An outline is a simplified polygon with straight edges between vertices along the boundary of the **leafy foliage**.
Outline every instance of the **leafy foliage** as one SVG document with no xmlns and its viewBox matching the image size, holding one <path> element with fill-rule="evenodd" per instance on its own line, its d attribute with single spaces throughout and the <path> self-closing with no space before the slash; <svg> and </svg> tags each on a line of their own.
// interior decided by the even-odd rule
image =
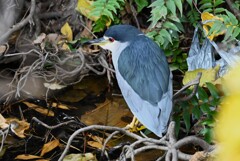
<svg viewBox="0 0 240 161">
<path fill-rule="evenodd" d="M 200 4 L 200 6 L 199 10 L 203 10 L 201 11 L 206 12 L 213 13 L 215 15 L 217 14 L 225 11 L 225 9 L 220 6 L 223 6 L 225 2 L 224 0 L 201 0 L 199 4 Z"/>
<path fill-rule="evenodd" d="M 216 109 L 220 103 L 222 98 L 223 97 L 220 97 L 218 89 L 212 84 L 210 83 L 206 83 L 207 88 L 199 87 L 198 88 L 197 96 L 195 96 L 190 100 L 186 102 L 182 102 L 177 105 L 174 117 L 174 120 L 179 122 L 183 121 L 185 125 L 187 133 L 188 132 L 190 131 L 192 127 L 200 126 L 203 128 L 200 132 L 204 137 L 206 141 L 211 142 L 212 140 L 212 133 L 215 121 L 216 113 Z M 193 125 L 194 120 L 201 120 L 197 122 Z M 187 93 L 191 93 L 191 90 L 188 90 Z M 176 125 L 180 126 L 180 122 Z"/>
<path fill-rule="evenodd" d="M 153 39 L 164 51 L 167 56 L 171 58 L 171 65 L 172 69 L 177 69 L 183 72 L 187 70 L 186 58 L 187 58 L 188 49 L 181 48 L 184 39 L 192 37 L 194 27 L 202 22 L 205 33 L 205 37 L 211 37 L 215 40 L 218 35 L 224 35 L 224 41 L 231 41 L 240 37 L 240 27 L 239 22 L 233 13 L 226 9 L 226 2 L 223 0 L 156 0 L 149 4 L 150 1 L 144 0 L 134 0 L 130 1 L 118 0 L 95 0 L 93 3 L 93 9 L 90 13 L 94 16 L 101 16 L 94 24 L 93 31 L 96 32 L 102 32 L 106 26 L 110 26 L 112 23 L 117 24 L 126 22 L 123 17 L 118 16 L 121 11 L 128 7 L 122 8 L 123 4 L 128 3 L 137 9 L 137 16 L 146 10 L 150 10 L 150 14 L 148 19 L 150 23 L 146 35 Z M 193 126 L 192 120 L 202 120 L 194 124 L 202 126 L 201 134 L 204 135 L 206 140 L 210 142 L 212 130 L 214 124 L 216 112 L 215 108 L 219 105 L 221 98 L 218 91 L 214 85 L 207 83 L 205 87 L 199 87 L 197 96 L 195 96 L 189 101 L 180 103 L 176 106 L 174 118 L 179 129 L 181 121 L 185 123 L 186 131 L 191 131 Z M 239 10 L 240 6 L 240 1 L 234 1 L 234 8 Z M 203 18 L 205 13 L 212 16 L 204 20 Z M 188 43 L 189 48 L 191 39 Z M 191 89 L 187 92 L 190 93 Z"/>
<path fill-rule="evenodd" d="M 97 0 L 92 4 L 93 8 L 93 9 L 90 14 L 92 16 L 100 16 L 100 18 L 95 22 L 94 31 L 95 32 L 99 32 L 104 30 L 106 26 L 108 26 L 111 24 L 107 24 L 111 21 L 113 21 L 117 18 L 113 15 L 117 15 L 117 10 L 121 8 L 121 5 L 125 3 L 124 0 Z"/>
<path fill-rule="evenodd" d="M 148 36 L 152 38 L 161 46 L 165 49 L 168 47 L 169 43 L 172 45 L 174 42 L 173 38 L 174 39 L 178 41 L 179 37 L 178 33 L 185 31 L 184 30 L 179 17 L 178 16 L 178 12 L 180 12 L 180 16 L 182 16 L 183 9 L 182 6 L 182 2 L 177 0 L 166 0 L 168 1 L 160 0 L 156 0 L 148 7 L 152 8 L 151 12 L 151 16 L 149 20 L 150 22 L 151 20 L 151 26 L 150 24 L 149 28 L 153 28 L 156 30 L 149 33 L 148 32 Z"/>
<path fill-rule="evenodd" d="M 141 12 L 143 8 L 148 6 L 148 1 L 144 0 L 134 0 L 134 1 L 137 5 L 137 12 Z"/>
<path fill-rule="evenodd" d="M 217 34 L 223 31 L 227 32 L 225 34 L 224 41 L 231 40 L 235 39 L 240 33 L 240 25 L 237 19 L 232 13 L 227 10 L 225 10 L 226 15 L 219 15 L 223 20 L 224 21 L 218 20 L 214 20 L 214 24 L 211 28 L 208 34 L 209 35 L 213 33 Z"/>
</svg>

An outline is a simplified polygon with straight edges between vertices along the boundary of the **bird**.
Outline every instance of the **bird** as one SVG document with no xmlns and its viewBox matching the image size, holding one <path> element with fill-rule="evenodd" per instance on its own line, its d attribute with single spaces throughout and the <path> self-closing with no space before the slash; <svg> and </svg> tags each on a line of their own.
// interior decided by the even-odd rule
<svg viewBox="0 0 240 161">
<path fill-rule="evenodd" d="M 112 59 L 113 64 L 117 81 L 122 94 L 133 115 L 148 129 L 161 138 L 165 132 L 166 132 L 172 109 L 172 97 L 173 93 L 172 84 L 172 75 L 165 55 L 162 49 L 155 42 L 134 26 L 122 24 L 120 25 L 113 25 L 107 29 L 102 37 L 88 41 L 88 44 L 94 45 L 98 45 L 103 49 L 111 51 Z M 134 123 L 132 121 L 131 127 Z"/>
</svg>

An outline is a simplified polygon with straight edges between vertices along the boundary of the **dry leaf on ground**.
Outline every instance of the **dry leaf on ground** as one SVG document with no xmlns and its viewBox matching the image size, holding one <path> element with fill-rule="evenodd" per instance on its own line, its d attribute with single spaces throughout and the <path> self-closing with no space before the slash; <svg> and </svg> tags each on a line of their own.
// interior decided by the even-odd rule
<svg viewBox="0 0 240 161">
<path fill-rule="evenodd" d="M 14 158 L 17 159 L 22 160 L 26 160 L 39 159 L 42 157 L 34 155 L 24 154 L 20 154 L 22 155 L 18 155 L 18 156 Z"/>
<path fill-rule="evenodd" d="M 54 140 L 49 142 L 45 144 L 44 145 L 41 152 L 40 156 L 42 156 L 47 153 L 51 151 L 60 145 L 60 143 L 58 139 L 56 139 Z"/>
</svg>

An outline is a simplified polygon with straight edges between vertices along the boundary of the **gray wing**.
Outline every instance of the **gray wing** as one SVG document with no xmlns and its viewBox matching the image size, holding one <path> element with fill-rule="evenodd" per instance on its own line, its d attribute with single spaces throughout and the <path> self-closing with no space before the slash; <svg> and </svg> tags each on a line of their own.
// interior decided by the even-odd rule
<svg viewBox="0 0 240 161">
<path fill-rule="evenodd" d="M 170 72 L 166 58 L 163 52 L 156 43 L 147 37 L 142 35 L 132 43 L 122 51 L 118 60 L 118 67 L 119 71 L 122 76 L 139 96 L 144 100 L 148 101 L 153 105 L 157 105 L 162 98 L 163 94 L 167 92 L 169 83 Z"/>
</svg>

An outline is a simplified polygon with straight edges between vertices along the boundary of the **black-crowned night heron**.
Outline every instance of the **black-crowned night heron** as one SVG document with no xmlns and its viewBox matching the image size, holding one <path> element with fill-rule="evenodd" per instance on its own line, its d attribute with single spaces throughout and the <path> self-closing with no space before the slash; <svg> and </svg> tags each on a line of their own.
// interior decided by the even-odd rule
<svg viewBox="0 0 240 161">
<path fill-rule="evenodd" d="M 132 112 L 143 125 L 157 135 L 161 137 L 164 132 L 166 131 L 172 107 L 172 78 L 166 58 L 163 52 L 156 43 L 146 36 L 138 29 L 130 25 L 116 25 L 111 27 L 107 30 L 102 38 L 89 41 L 89 43 L 101 46 L 104 49 L 110 50 L 112 53 L 112 58 L 117 80 L 123 96 Z"/>
</svg>

